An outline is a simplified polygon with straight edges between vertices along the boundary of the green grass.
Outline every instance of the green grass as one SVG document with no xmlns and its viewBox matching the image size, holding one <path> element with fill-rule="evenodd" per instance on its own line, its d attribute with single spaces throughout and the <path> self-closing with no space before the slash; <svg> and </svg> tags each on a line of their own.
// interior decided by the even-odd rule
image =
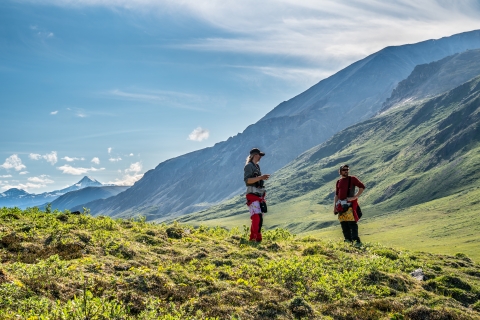
<svg viewBox="0 0 480 320">
<path fill-rule="evenodd" d="M 248 228 L 232 229 L 146 223 L 143 219 L 125 220 L 57 212 L 47 213 L 34 208 L 25 210 L 2 208 L 0 212 L 0 319 L 369 319 L 480 319 L 480 267 L 464 253 L 453 255 L 439 255 L 404 250 L 367 242 L 364 247 L 358 248 L 345 243 L 312 236 L 295 236 L 283 228 L 264 232 L 264 243 L 252 244 L 247 241 Z M 418 281 L 408 274 L 421 267 L 427 276 L 427 281 Z"/>
<path fill-rule="evenodd" d="M 380 242 L 385 245 L 437 253 L 455 254 L 459 252 L 467 254 L 476 261 L 480 261 L 480 247 L 479 243 L 480 225 L 480 187 L 470 192 L 464 192 L 405 209 L 366 219 L 360 222 L 360 232 L 363 240 L 374 242 Z M 338 228 L 333 227 L 314 231 L 306 234 L 312 234 L 330 239 L 338 238 L 339 232 Z"/>
<path fill-rule="evenodd" d="M 360 234 L 362 241 L 375 242 L 400 248 L 447 254 L 462 252 L 467 254 L 476 261 L 480 261 L 480 244 L 478 240 L 480 232 L 480 188 L 476 188 L 471 191 L 466 191 L 405 209 L 371 213 L 372 206 L 363 207 L 364 216 L 359 223 Z M 273 205 L 264 218 L 264 225 L 266 229 L 279 227 L 287 229 L 302 236 L 311 235 L 335 241 L 341 240 L 343 236 L 339 223 L 330 206 L 322 205 L 299 198 L 284 204 Z M 249 216 L 248 209 L 245 205 L 243 214 L 228 217 L 202 221 L 204 225 L 212 226 L 219 225 L 229 228 L 249 223 Z M 289 212 L 299 213 L 293 218 Z"/>
</svg>

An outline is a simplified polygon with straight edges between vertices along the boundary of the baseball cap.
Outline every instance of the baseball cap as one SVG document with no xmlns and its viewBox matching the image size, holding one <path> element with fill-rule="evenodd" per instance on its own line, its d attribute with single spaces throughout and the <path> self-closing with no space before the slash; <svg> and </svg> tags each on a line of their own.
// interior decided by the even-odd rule
<svg viewBox="0 0 480 320">
<path fill-rule="evenodd" d="M 259 151 L 261 150 L 257 148 L 253 148 L 252 150 L 251 148 L 250 155 L 256 154 L 260 154 L 258 155 L 264 156 L 265 154 L 266 153 Z"/>
</svg>

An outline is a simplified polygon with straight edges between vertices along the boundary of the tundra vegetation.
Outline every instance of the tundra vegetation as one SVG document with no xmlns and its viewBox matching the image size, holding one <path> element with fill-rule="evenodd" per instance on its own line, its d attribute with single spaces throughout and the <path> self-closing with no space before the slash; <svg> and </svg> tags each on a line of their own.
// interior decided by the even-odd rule
<svg viewBox="0 0 480 320">
<path fill-rule="evenodd" d="M 33 208 L 2 208 L 0 212 L 0 318 L 5 319 L 473 319 L 480 318 L 480 266 L 463 253 L 448 255 L 403 251 L 370 242 L 359 248 L 342 242 L 295 236 L 284 228 L 265 231 L 263 244 L 252 244 L 247 241 L 248 227 L 227 229 L 215 227 L 147 223 L 143 218 L 124 220 L 101 216 L 93 217 L 86 211 L 79 215 L 59 211 L 49 212 Z M 425 281 L 414 279 L 409 273 L 420 268 L 424 271 Z"/>
</svg>

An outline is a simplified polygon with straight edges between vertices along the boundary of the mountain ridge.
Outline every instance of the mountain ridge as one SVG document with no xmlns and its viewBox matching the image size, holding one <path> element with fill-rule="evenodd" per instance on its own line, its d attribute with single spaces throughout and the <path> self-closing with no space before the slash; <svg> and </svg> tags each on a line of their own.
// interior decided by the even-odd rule
<svg viewBox="0 0 480 320">
<path fill-rule="evenodd" d="M 457 52 L 480 47 L 480 31 L 476 30 L 436 40 L 431 40 L 415 44 L 386 48 L 361 60 L 323 80 L 303 93 L 281 104 L 256 123 L 249 126 L 240 134 L 218 143 L 212 147 L 203 149 L 162 162 L 156 168 L 149 171 L 120 197 L 97 201 L 88 204 L 93 214 L 111 215 L 117 217 L 144 215 L 149 219 L 177 216 L 207 208 L 232 196 L 243 192 L 243 182 L 241 170 L 249 150 L 254 146 L 266 150 L 267 155 L 262 161 L 262 171 L 272 173 L 284 166 L 306 150 L 325 141 L 337 132 L 353 124 L 376 114 L 390 95 L 397 83 L 406 78 L 417 64 L 434 61 Z M 293 110 L 290 115 L 285 115 L 286 109 Z"/>
</svg>

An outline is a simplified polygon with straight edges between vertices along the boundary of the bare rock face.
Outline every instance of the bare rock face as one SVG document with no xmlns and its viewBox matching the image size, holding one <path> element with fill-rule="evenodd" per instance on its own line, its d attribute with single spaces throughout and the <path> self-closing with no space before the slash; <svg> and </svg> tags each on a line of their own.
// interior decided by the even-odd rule
<svg viewBox="0 0 480 320">
<path fill-rule="evenodd" d="M 406 79 L 401 81 L 393 91 L 391 96 L 384 103 L 380 112 L 386 111 L 390 108 L 398 106 L 421 99 L 432 97 L 452 89 L 479 75 L 480 73 L 480 49 L 474 49 L 449 56 L 440 60 L 429 63 L 416 66 L 412 72 Z"/>
</svg>

